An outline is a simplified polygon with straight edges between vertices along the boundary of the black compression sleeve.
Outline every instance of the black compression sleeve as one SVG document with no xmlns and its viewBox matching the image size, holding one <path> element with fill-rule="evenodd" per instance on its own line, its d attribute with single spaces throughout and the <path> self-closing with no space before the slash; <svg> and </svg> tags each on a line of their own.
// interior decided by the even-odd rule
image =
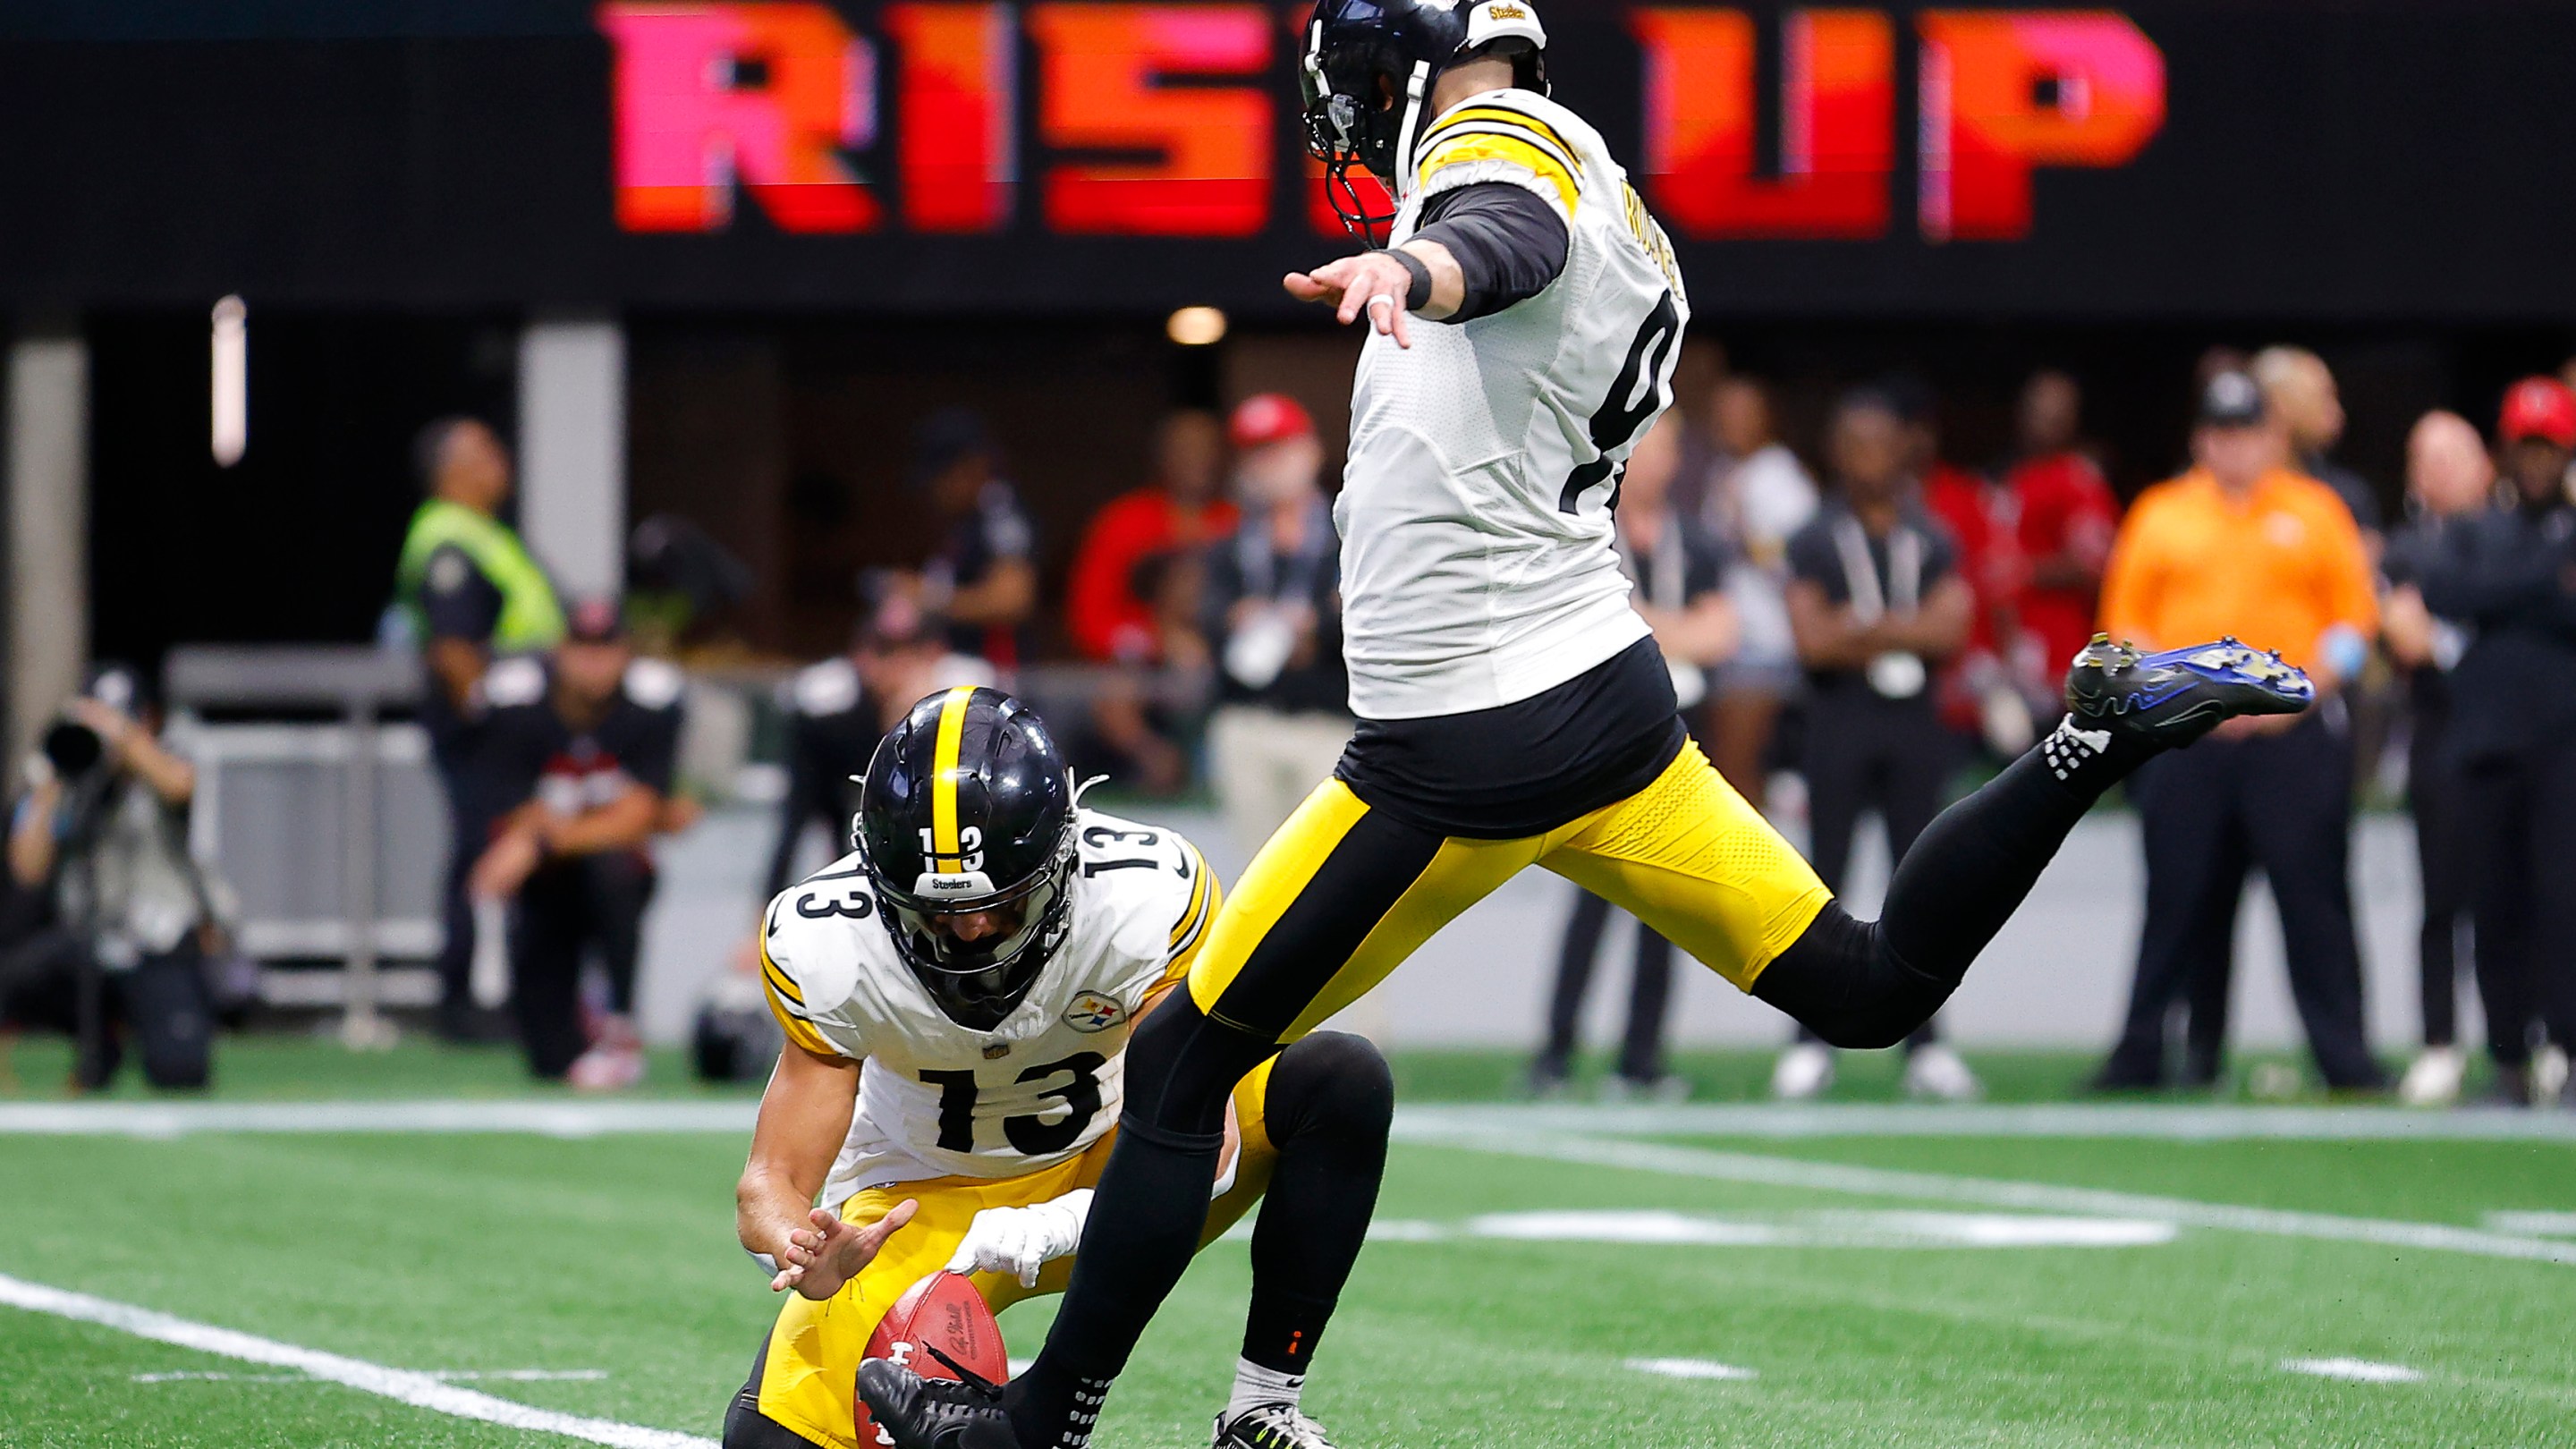
<svg viewBox="0 0 2576 1449">
<path fill-rule="evenodd" d="M 1536 295 L 1554 281 L 1566 264 L 1570 242 L 1567 224 L 1543 199 L 1525 188 L 1505 182 L 1480 182 L 1440 193 L 1426 201 L 1416 237 L 1441 242 L 1459 263 L 1465 282 L 1465 298 L 1458 310 L 1442 321 L 1461 322 L 1500 311 Z"/>
</svg>

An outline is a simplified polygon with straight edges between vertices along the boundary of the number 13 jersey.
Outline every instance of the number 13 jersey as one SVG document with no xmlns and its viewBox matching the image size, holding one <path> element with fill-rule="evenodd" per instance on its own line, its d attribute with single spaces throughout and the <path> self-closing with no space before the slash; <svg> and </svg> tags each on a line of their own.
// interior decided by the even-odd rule
<svg viewBox="0 0 2576 1449">
<path fill-rule="evenodd" d="M 775 897 L 763 918 L 763 970 L 767 998 L 794 1048 L 863 1061 L 857 1110 L 822 1199 L 834 1207 L 867 1186 L 951 1176 L 1008 1178 L 1064 1161 L 1091 1146 L 1116 1123 L 1123 1094 L 1123 1056 L 1136 1014 L 1152 989 L 1185 976 L 1222 896 L 1197 848 L 1173 832 L 1082 809 L 1076 816 L 1078 858 L 1065 934 L 1023 1001 L 990 1032 L 960 1026 L 941 1011 L 898 955 L 855 853 Z"/>
<path fill-rule="evenodd" d="M 1474 96 L 1428 124 L 1408 160 L 1415 176 L 1390 238 L 1399 245 L 1419 227 L 1425 201 L 1457 187 L 1498 181 L 1532 191 L 1556 211 L 1569 233 L 1565 268 L 1545 290 L 1502 311 L 1455 325 L 1411 319 L 1409 350 L 1371 332 L 1357 370 L 1345 488 L 1337 500 L 1352 711 L 1364 719 L 1392 720 L 1459 713 L 1513 703 L 1574 678 L 1647 634 L 1612 546 L 1615 481 L 1634 442 L 1666 407 L 1689 307 L 1669 243 L 1595 130 L 1567 109 L 1531 91 L 1510 89 Z"/>
</svg>

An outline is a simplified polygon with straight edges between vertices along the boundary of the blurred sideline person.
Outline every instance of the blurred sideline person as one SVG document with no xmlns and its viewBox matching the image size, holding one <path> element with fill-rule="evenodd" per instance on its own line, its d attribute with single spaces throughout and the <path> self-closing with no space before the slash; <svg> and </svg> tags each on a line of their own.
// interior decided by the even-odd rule
<svg viewBox="0 0 2576 1449">
<path fill-rule="evenodd" d="M 844 846 L 857 806 L 859 782 L 879 741 L 915 699 L 934 690 L 959 685 L 992 685 L 997 678 L 988 661 L 948 649 L 943 621 L 924 611 L 914 598 L 899 590 L 884 590 L 855 634 L 850 650 L 800 671 L 780 689 L 779 702 L 785 725 L 788 782 L 766 876 L 764 901 L 794 880 L 797 851 L 811 831 L 820 826 L 837 849 Z"/>
<path fill-rule="evenodd" d="M 1645 617 L 1672 676 L 1677 703 L 1684 712 L 1696 713 L 1708 694 L 1708 676 L 1730 656 L 1738 640 L 1735 613 L 1724 589 L 1724 550 L 1692 517 L 1672 507 L 1671 491 L 1682 458 L 1682 421 L 1669 412 L 1640 439 L 1622 476 L 1614 540 L 1637 610 Z M 1626 1027 L 1614 1075 L 1603 1086 L 1613 1098 L 1641 1096 L 1665 1100 L 1686 1099 L 1690 1084 L 1667 1070 L 1665 1047 L 1673 946 L 1667 938 L 1638 922 Z M 1582 1007 L 1612 910 L 1606 899 L 1578 887 L 1564 934 L 1544 1042 L 1527 1075 L 1535 1096 L 1560 1096 L 1567 1085 Z"/>
<path fill-rule="evenodd" d="M 788 1297 L 724 1423 L 725 1449 L 853 1449 L 854 1386 L 871 1333 L 896 1299 L 929 1273 L 962 1273 L 994 1309 L 1063 1289 L 1120 1116 L 1130 1035 L 1186 978 L 1224 893 L 1197 848 L 1175 833 L 1079 807 L 1067 764 L 1033 711 L 993 689 L 957 688 L 923 698 L 887 736 L 869 770 L 852 853 L 770 903 L 763 931 L 766 996 L 790 1042 L 765 1093 L 737 1196 L 738 1237 Z M 1386 1153 L 1394 1090 L 1384 1059 L 1362 1038 L 1319 1032 L 1231 1082 L 1222 1154 L 1193 1188 L 1205 1223 L 1192 1245 L 1215 1240 L 1262 1202 L 1251 1244 L 1252 1292 L 1233 1392 L 1215 1427 L 1220 1443 L 1262 1448 L 1323 1442 L 1297 1401 L 1336 1295 L 1363 1243 Z"/>
<path fill-rule="evenodd" d="M 2035 727 L 2017 692 L 2012 692 L 2002 663 L 2015 631 L 2011 611 L 2018 573 L 2016 540 L 2007 514 L 2009 500 L 2000 484 L 1985 472 L 1950 462 L 1942 456 L 1936 396 L 1922 379 L 1906 374 L 1885 387 L 1906 420 L 1907 473 L 1914 481 L 1920 506 L 1949 533 L 1955 571 L 1972 595 L 1968 633 L 1958 648 L 1934 670 L 1933 702 L 1938 719 L 1964 741 L 1984 740 L 2002 759 L 2016 756 L 2034 741 Z"/>
<path fill-rule="evenodd" d="M 2383 545 L 2383 515 L 2374 490 L 2358 473 L 2332 460 L 2331 453 L 2343 436 L 2348 420 L 2333 373 L 2316 353 L 2303 348 L 2273 345 L 2255 354 L 2249 369 L 2289 434 L 2289 466 L 2327 485 L 2348 508 L 2374 565 Z"/>
<path fill-rule="evenodd" d="M 1064 615 L 1073 646 L 1088 660 L 1114 666 L 1091 703 L 1088 734 L 1103 756 L 1096 762 L 1155 794 L 1173 794 L 1187 785 L 1191 771 L 1185 740 L 1196 707 L 1180 710 L 1158 699 L 1147 671 L 1204 672 L 1209 650 L 1199 626 L 1200 558 L 1211 542 L 1231 534 L 1241 519 L 1235 503 L 1219 496 L 1224 460 L 1223 426 L 1213 412 L 1184 408 L 1166 415 L 1155 432 L 1155 480 L 1112 500 L 1094 516 L 1075 554 Z"/>
<path fill-rule="evenodd" d="M 2576 861 L 2576 515 L 2562 483 L 2576 448 L 2576 395 L 2554 379 L 2536 376 L 2516 383 L 2505 396 L 2497 435 L 2509 488 L 2504 506 L 2460 518 L 2418 564 L 2417 583 L 2429 613 L 2467 627 L 2470 638 L 2450 676 L 2449 757 L 2460 770 L 2458 830 L 2468 846 L 2477 961 L 2501 1099 L 2518 1104 L 2567 1088 L 2540 1078 L 2527 1032 L 2536 1015 L 2561 1054 L 2576 1043 L 2576 891 L 2568 887 L 2569 862 Z"/>
<path fill-rule="evenodd" d="M 1771 746 L 1782 707 L 1800 685 L 1800 671 L 1785 599 L 1788 540 L 1816 514 L 1820 494 L 1804 467 L 1775 434 L 1770 392 L 1760 380 L 1738 374 L 1722 379 L 1712 390 L 1710 413 L 1722 454 L 1703 485 L 1702 519 L 1734 558 L 1725 585 L 1739 622 L 1739 649 L 1716 673 L 1709 717 L 1709 752 L 1716 769 L 1758 810 L 1765 809 Z"/>
<path fill-rule="evenodd" d="M 1248 397 L 1234 409 L 1227 426 L 1236 457 L 1234 485 L 1245 515 L 1236 533 L 1209 549 L 1204 600 L 1204 629 L 1217 653 L 1217 703 L 1207 730 L 1212 782 L 1236 848 L 1248 854 L 1278 828 L 1337 759 L 1353 728 L 1341 648 L 1338 538 L 1319 482 L 1325 456 L 1306 408 L 1282 393 Z"/>
<path fill-rule="evenodd" d="M 921 608 L 946 620 L 951 649 L 985 659 L 1006 676 L 1027 660 L 1027 627 L 1039 602 L 1034 529 L 1014 486 L 999 475 L 1000 452 L 980 414 L 954 406 L 930 415 L 915 432 L 912 477 L 914 487 L 925 495 L 942 531 L 941 541 L 913 581 Z"/>
<path fill-rule="evenodd" d="M 1364 245 L 1282 285 L 1368 331 L 1357 364 L 1341 523 L 1345 655 L 1357 724 L 1339 765 L 1260 852 L 1223 908 L 1187 978 L 1136 1035 L 1122 1125 L 1045 1349 L 1001 1391 L 924 1378 L 885 1359 L 860 1365 L 858 1390 L 897 1449 L 1081 1449 L 1147 1325 L 1188 1266 L 1208 1221 L 1207 1184 L 1222 1159 L 1224 1106 L 1243 1077 L 1366 993 L 1443 926 L 1528 867 L 1544 866 L 1628 909 L 1737 985 L 1846 1046 L 1890 1046 L 1937 1011 L 2098 795 L 2142 760 L 2240 712 L 2304 709 L 2306 681 L 2254 651 L 2203 646 L 2182 658 L 2091 648 L 2069 676 L 2070 714 L 2044 744 L 1942 816 L 1895 871 L 1880 922 L 1858 922 L 1690 742 L 1666 664 L 1611 550 L 1617 474 L 1640 434 L 1666 409 L 1689 306 L 1671 246 L 1595 129 L 1544 94 L 1545 36 L 1530 0 L 1320 0 L 1305 33 L 1303 126 L 1333 201 Z M 1290 1422 L 1251 1436 L 1218 1426 L 1217 1449 L 1325 1449 L 1324 1435 Z M 1371 212 L 1362 173 L 1390 187 L 1396 214 Z M 1373 1180 L 1347 1182 L 1339 1201 L 1373 1197 Z"/>
<path fill-rule="evenodd" d="M 210 1082 L 214 1020 L 204 969 L 204 934 L 218 930 L 207 876 L 187 850 L 187 817 L 197 783 L 193 766 L 159 741 L 159 717 L 137 674 L 121 665 L 96 668 L 85 693 L 69 702 L 31 761 L 32 785 L 18 806 L 7 845 L 10 876 L 20 889 L 50 896 L 53 930 L 21 944 L 10 973 L 8 1016 L 64 1027 L 78 1042 L 73 1084 L 88 1091 L 108 1086 L 130 1045 L 149 1084 L 161 1088 L 203 1088 Z"/>
<path fill-rule="evenodd" d="M 1213 413 L 1184 408 L 1165 415 L 1155 431 L 1155 476 L 1150 483 L 1112 499 L 1094 516 L 1075 554 L 1065 604 L 1067 632 L 1082 657 L 1097 662 L 1146 663 L 1163 652 L 1152 598 L 1137 588 L 1137 566 L 1174 548 L 1195 549 L 1231 533 L 1241 518 L 1236 503 L 1219 496 L 1224 460 L 1224 429 Z"/>
<path fill-rule="evenodd" d="M 2290 985 L 2314 1058 L 2329 1088 L 2365 1092 L 2386 1085 L 2367 1045 L 2348 870 L 2353 754 L 2334 691 L 2361 671 L 2378 624 L 2373 579 L 2352 514 L 2327 486 L 2289 466 L 2289 430 L 2250 375 L 2222 371 L 2202 391 L 2192 471 L 2142 493 L 2120 529 L 2106 575 L 2102 626 L 2114 638 L 2152 649 L 2219 634 L 2269 640 L 2314 679 L 2322 704 L 2304 715 L 2238 719 L 2189 751 L 2174 752 L 2140 771 L 2132 788 L 2144 836 L 2147 899 L 2132 996 L 2121 1038 L 2096 1080 L 2102 1089 L 2146 1088 L 2165 1084 L 2167 1016 L 2209 973 L 2212 999 L 2224 1002 L 2238 908 L 2250 868 L 2263 869 L 2282 917 Z M 2185 1083 L 2212 1085 L 2222 1069 L 2223 1017 L 2196 1009 Z"/>
<path fill-rule="evenodd" d="M 471 886 L 478 900 L 512 902 L 511 998 L 531 1074 L 587 1090 L 619 1090 L 639 1083 L 645 1066 L 633 1019 L 635 979 L 643 917 L 656 883 L 648 842 L 663 828 L 672 796 L 684 680 L 675 665 L 634 656 L 613 599 L 585 600 L 571 612 L 566 637 L 549 658 L 517 658 L 497 664 L 485 683 L 490 707 L 476 748 L 475 769 L 497 823 L 492 841 L 472 868 Z M 595 953 L 606 981 L 604 1009 L 595 1031 L 585 1028 L 581 982 L 584 961 Z"/>
<path fill-rule="evenodd" d="M 2011 607 L 2017 632 L 2011 643 L 2009 665 L 2023 697 L 2038 706 L 2053 702 L 2064 668 L 2095 631 L 2101 582 L 2120 516 L 2119 506 L 2098 465 L 2080 447 L 2082 392 L 2073 378 L 2061 371 L 2043 370 L 2028 379 L 2017 410 L 2018 458 L 2004 484 L 2015 536 L 2019 576 Z"/>
<path fill-rule="evenodd" d="M 2406 684 L 2409 723 L 2408 802 L 2416 839 L 2422 910 L 2418 947 L 2423 1048 L 2399 1081 L 2399 1099 L 2411 1106 L 2447 1106 L 2459 1096 L 2466 1061 L 2457 1043 L 2458 937 L 2469 921 L 2471 871 L 2460 827 L 2460 775 L 2449 755 L 2451 699 L 2448 676 L 2466 648 L 2468 633 L 2458 622 L 2435 617 L 2425 605 L 2418 579 L 2447 543 L 2447 535 L 2490 506 L 2496 477 L 2492 460 L 2476 428 L 2455 413 L 2440 411 L 2424 414 L 2409 433 L 2407 461 L 2409 520 L 2391 534 L 2384 559 L 2383 643 Z M 2507 1035 L 2519 1044 L 2526 1021 L 2507 1022 Z"/>
<path fill-rule="evenodd" d="M 1956 547 L 1942 526 L 1910 498 L 1910 465 L 1921 457 L 1918 426 L 1885 391 L 1863 388 L 1839 399 L 1828 424 L 1827 451 L 1834 487 L 1820 515 L 1790 540 L 1787 601 L 1807 682 L 1804 761 L 1811 826 L 1810 862 L 1829 891 L 1842 892 L 1860 816 L 1875 811 L 1884 829 L 1891 862 L 1902 859 L 1938 813 L 1955 757 L 1953 738 L 1936 713 L 1932 674 L 1970 639 L 1975 594 L 1959 571 Z M 1960 1101 L 1978 1095 L 1980 1084 L 1927 1020 L 1907 1038 L 1906 1090 L 1915 1094 Z M 1802 1025 L 1774 1069 L 1774 1095 L 1793 1100 L 1814 1097 L 1833 1081 L 1833 1054 L 1816 1034 Z"/>
<path fill-rule="evenodd" d="M 416 439 L 413 463 L 428 497 L 412 518 L 398 563 L 396 601 L 428 669 L 421 714 L 448 804 L 451 833 L 442 902 L 442 944 L 436 963 L 440 987 L 438 1029 L 452 1041 L 481 1036 L 468 985 L 476 947 L 474 914 L 467 898 L 466 878 L 492 827 L 479 795 L 464 778 L 471 735 L 484 710 L 483 679 L 495 659 L 550 649 L 563 637 L 564 617 L 554 586 L 512 528 L 498 517 L 513 492 L 511 456 L 486 423 L 455 416 L 428 423 Z"/>
<path fill-rule="evenodd" d="M 941 621 L 923 612 L 911 595 L 898 589 L 882 589 L 848 652 L 811 665 L 781 686 L 779 703 L 785 726 L 788 778 L 762 899 L 772 899 L 796 878 L 798 852 L 818 827 L 836 851 L 847 847 L 858 806 L 860 780 L 878 743 L 914 700 L 932 691 L 959 685 L 992 685 L 996 675 L 986 660 L 949 651 Z M 692 1028 L 692 1056 L 698 1075 L 711 1081 L 747 1080 L 767 1073 L 781 1040 L 763 996 L 758 963 L 759 941 L 757 930 L 736 949 L 728 970 L 712 974 Z"/>
</svg>

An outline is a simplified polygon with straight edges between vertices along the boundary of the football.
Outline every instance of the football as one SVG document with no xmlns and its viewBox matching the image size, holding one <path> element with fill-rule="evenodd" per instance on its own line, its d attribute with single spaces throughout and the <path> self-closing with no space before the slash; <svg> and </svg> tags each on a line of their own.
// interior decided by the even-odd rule
<svg viewBox="0 0 2576 1449">
<path fill-rule="evenodd" d="M 997 1384 L 1007 1380 L 1009 1367 L 1002 1336 L 991 1311 L 967 1276 L 941 1271 L 930 1274 L 904 1293 L 871 1334 L 865 1357 L 900 1362 L 925 1378 L 955 1379 L 960 1376 L 923 1348 L 932 1346 L 962 1368 Z M 856 1438 L 860 1444 L 891 1445 L 893 1440 L 874 1425 L 863 1402 L 855 1408 Z"/>
</svg>

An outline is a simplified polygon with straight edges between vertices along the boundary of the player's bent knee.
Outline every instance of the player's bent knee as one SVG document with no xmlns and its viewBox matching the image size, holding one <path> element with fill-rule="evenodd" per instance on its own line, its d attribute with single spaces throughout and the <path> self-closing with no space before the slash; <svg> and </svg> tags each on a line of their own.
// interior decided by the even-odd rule
<svg viewBox="0 0 2576 1449">
<path fill-rule="evenodd" d="M 1128 1047 L 1122 1129 L 1179 1146 L 1213 1146 L 1222 1141 L 1226 1103 L 1240 1079 L 1280 1049 L 1274 1043 L 1205 1017 L 1184 989 L 1157 1006 L 1137 1028 Z"/>
<path fill-rule="evenodd" d="M 1302 1134 L 1330 1132 L 1366 1135 L 1383 1141 L 1389 1130 L 1396 1095 L 1391 1069 L 1377 1047 L 1365 1037 L 1337 1032 L 1317 1032 L 1284 1049 L 1270 1077 L 1265 1116 L 1273 1141 L 1284 1142 Z"/>
<path fill-rule="evenodd" d="M 1752 994 L 1791 1015 L 1832 1047 L 1875 1050 L 1899 1044 L 1933 1017 L 1959 983 L 1922 973 L 1901 959 L 1888 944 L 1879 923 L 1855 921 L 1838 903 L 1829 903 L 1804 933 L 1763 971 L 1753 985 Z"/>
</svg>

